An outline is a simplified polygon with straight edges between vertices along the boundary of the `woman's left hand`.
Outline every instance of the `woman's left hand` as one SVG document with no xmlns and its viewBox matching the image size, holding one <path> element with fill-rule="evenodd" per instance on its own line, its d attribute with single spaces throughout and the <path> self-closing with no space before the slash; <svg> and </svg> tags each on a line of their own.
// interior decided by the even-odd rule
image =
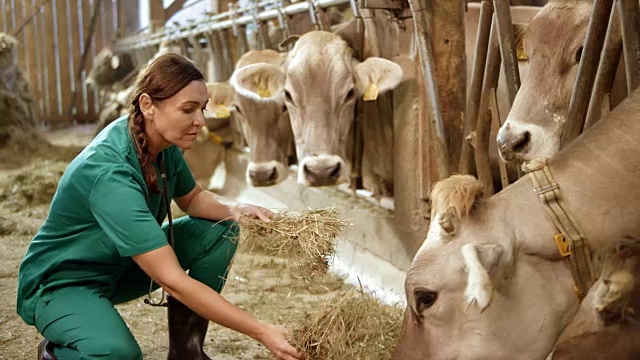
<svg viewBox="0 0 640 360">
<path fill-rule="evenodd" d="M 270 218 L 275 214 L 267 209 L 256 205 L 246 204 L 241 203 L 234 206 L 230 209 L 232 214 L 235 221 L 239 221 L 241 215 L 247 215 L 252 217 L 257 218 L 265 222 L 270 222 Z"/>
</svg>

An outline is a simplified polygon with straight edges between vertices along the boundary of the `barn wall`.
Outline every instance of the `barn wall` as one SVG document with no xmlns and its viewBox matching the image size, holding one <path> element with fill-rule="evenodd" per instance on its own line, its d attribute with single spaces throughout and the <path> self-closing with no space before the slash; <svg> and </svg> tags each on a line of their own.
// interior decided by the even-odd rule
<svg viewBox="0 0 640 360">
<path fill-rule="evenodd" d="M 97 120 L 99 111 L 98 93 L 84 85 L 84 80 L 92 65 L 94 56 L 105 46 L 109 46 L 114 42 L 119 23 L 126 19 L 122 14 L 118 17 L 118 6 L 123 2 L 116 0 L 29 0 L 0 0 L 0 31 L 12 34 L 18 30 L 36 11 L 44 3 L 40 11 L 26 23 L 17 38 L 20 42 L 19 51 L 19 66 L 24 72 L 32 88 L 41 124 L 55 126 L 76 122 L 92 122 Z M 93 12 L 97 12 L 94 36 L 83 65 L 81 61 L 89 31 Z"/>
</svg>

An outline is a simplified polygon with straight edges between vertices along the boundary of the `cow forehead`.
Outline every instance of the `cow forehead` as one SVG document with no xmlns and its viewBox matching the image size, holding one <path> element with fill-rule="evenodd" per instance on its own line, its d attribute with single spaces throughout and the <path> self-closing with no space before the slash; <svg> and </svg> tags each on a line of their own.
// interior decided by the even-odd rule
<svg viewBox="0 0 640 360">
<path fill-rule="evenodd" d="M 299 42 L 296 47 L 291 53 L 287 62 L 287 78 L 292 77 L 297 78 L 301 77 L 306 78 L 327 79 L 351 76 L 352 68 L 352 52 L 344 41 L 336 37 L 328 39 L 331 41 L 319 41 L 327 39 L 320 39 L 317 41 L 306 41 L 302 43 Z"/>
<path fill-rule="evenodd" d="M 417 287 L 423 287 L 439 291 L 457 284 L 463 284 L 466 280 L 466 273 L 460 250 L 460 244 L 447 244 L 442 246 L 424 251 L 416 255 L 407 274 L 407 280 L 408 290 Z"/>
<path fill-rule="evenodd" d="M 533 18 L 529 25 L 525 36 L 529 40 L 534 42 L 534 44 L 547 43 L 552 46 L 562 46 L 562 42 L 573 39 L 583 41 L 586 34 L 586 30 L 592 9 L 592 5 L 588 2 L 582 1 L 572 2 L 564 2 L 550 3 Z"/>
</svg>

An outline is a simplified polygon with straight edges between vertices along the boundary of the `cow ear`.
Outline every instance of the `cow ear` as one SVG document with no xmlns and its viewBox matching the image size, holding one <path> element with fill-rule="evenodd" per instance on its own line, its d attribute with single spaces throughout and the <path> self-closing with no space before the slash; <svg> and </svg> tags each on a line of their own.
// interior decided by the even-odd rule
<svg viewBox="0 0 640 360">
<path fill-rule="evenodd" d="M 467 244 L 461 247 L 461 251 L 467 271 L 468 278 L 465 293 L 465 301 L 467 306 L 475 303 L 481 312 L 483 311 L 490 305 L 496 285 L 500 283 L 507 273 L 511 263 L 511 259 L 505 247 L 499 244 Z"/>
<path fill-rule="evenodd" d="M 110 64 L 112 69 L 114 69 L 114 70 L 118 68 L 120 64 L 120 60 L 118 56 L 114 54 L 111 58 Z"/>
<path fill-rule="evenodd" d="M 246 66 L 236 70 L 229 81 L 235 91 L 241 95 L 252 98 L 259 101 L 270 101 L 274 100 L 281 95 L 284 89 L 285 81 L 285 75 L 281 68 L 270 64 L 263 63 L 259 63 Z"/>
<path fill-rule="evenodd" d="M 280 50 L 286 50 L 288 46 L 296 43 L 300 37 L 300 35 L 292 35 L 282 41 L 278 46 Z"/>
<path fill-rule="evenodd" d="M 524 23 L 514 23 L 513 26 L 514 40 L 517 57 L 518 60 L 528 60 L 528 58 L 524 48 L 524 37 L 528 24 Z"/>
<path fill-rule="evenodd" d="M 402 68 L 394 62 L 384 59 L 376 57 L 372 57 L 355 66 L 355 82 L 360 95 L 363 95 L 363 100 L 368 101 L 376 100 L 378 95 L 386 91 L 394 89 L 401 81 L 403 77 Z"/>
</svg>

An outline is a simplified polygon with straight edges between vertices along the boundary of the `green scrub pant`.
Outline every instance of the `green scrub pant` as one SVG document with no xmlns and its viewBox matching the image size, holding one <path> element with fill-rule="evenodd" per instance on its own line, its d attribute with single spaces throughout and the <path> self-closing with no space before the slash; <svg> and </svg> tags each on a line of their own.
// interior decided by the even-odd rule
<svg viewBox="0 0 640 360">
<path fill-rule="evenodd" d="M 102 359 L 135 360 L 142 359 L 141 349 L 114 305 L 126 302 L 147 295 L 151 279 L 135 264 L 116 283 L 111 293 L 105 292 L 104 288 L 78 287 L 70 287 L 59 290 L 50 301 L 43 305 L 38 304 L 36 310 L 36 327 L 41 334 L 53 344 L 53 354 L 58 360 L 77 359 Z M 237 247 L 238 226 L 235 222 L 227 221 L 216 224 L 208 220 L 196 219 L 185 216 L 174 221 L 175 252 L 183 269 L 188 270 L 191 277 L 205 284 L 220 293 L 224 285 L 229 267 Z M 164 223 L 163 230 L 168 233 L 168 225 Z M 55 319 L 45 323 L 42 319 Z M 154 283 L 155 289 L 159 286 Z"/>
</svg>

